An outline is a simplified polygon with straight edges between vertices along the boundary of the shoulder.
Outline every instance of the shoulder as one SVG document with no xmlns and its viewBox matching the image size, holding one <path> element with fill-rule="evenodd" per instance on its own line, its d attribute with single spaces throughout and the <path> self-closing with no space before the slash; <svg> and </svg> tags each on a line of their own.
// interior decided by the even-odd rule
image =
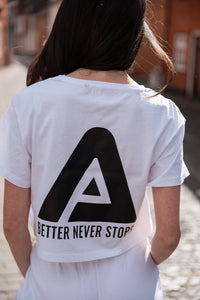
<svg viewBox="0 0 200 300">
<path fill-rule="evenodd" d="M 53 91 L 59 90 L 55 87 L 58 85 L 59 81 L 59 76 L 49 78 L 33 84 L 24 88 L 17 93 L 16 93 L 11 102 L 14 107 L 18 110 L 22 109 L 23 108 L 28 108 L 26 109 L 33 107 L 34 103 L 40 101 L 40 102 L 44 99 L 45 99 L 52 94 L 52 90 Z"/>
<path fill-rule="evenodd" d="M 145 108 L 150 115 L 152 114 L 155 119 L 159 118 L 161 122 L 172 122 L 170 121 L 184 123 L 185 119 L 177 105 L 170 99 L 160 94 L 156 95 L 156 93 L 153 89 L 145 88 L 141 94 L 141 106 L 145 107 Z"/>
</svg>

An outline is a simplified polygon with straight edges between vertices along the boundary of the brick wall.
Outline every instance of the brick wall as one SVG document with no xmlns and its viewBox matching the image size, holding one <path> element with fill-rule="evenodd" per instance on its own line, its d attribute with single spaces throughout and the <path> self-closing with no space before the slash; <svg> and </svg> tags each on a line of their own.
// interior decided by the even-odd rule
<svg viewBox="0 0 200 300">
<path fill-rule="evenodd" d="M 200 0 L 171 0 L 170 9 L 170 13 L 169 44 L 172 45 L 171 55 L 173 56 L 173 59 L 177 73 L 173 81 L 171 86 L 175 88 L 186 92 L 191 95 L 200 95 L 200 29 Z"/>
<path fill-rule="evenodd" d="M 8 40 L 7 25 L 7 1 L 5 0 L 0 0 L 0 66 L 2 66 L 7 63 L 8 63 L 8 49 L 7 44 Z"/>
<path fill-rule="evenodd" d="M 167 16 L 168 0 L 155 0 L 148 3 L 147 8 L 147 19 L 150 26 L 154 33 L 158 38 L 161 42 L 166 39 L 167 35 L 167 29 L 166 25 L 168 22 Z M 160 68 L 161 64 L 160 60 L 157 59 L 155 55 L 151 49 L 147 44 L 145 40 L 144 40 L 141 47 L 136 60 L 134 68 L 134 75 L 138 79 L 146 83 L 149 79 L 151 73 L 158 67 Z"/>
</svg>

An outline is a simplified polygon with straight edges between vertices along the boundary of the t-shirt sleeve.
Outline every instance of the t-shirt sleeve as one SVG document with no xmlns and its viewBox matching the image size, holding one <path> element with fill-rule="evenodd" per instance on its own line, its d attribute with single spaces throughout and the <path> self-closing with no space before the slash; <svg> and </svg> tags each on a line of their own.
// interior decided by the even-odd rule
<svg viewBox="0 0 200 300">
<path fill-rule="evenodd" d="M 150 170 L 148 181 L 148 186 L 157 187 L 172 186 L 176 186 L 182 184 L 185 178 L 189 176 L 189 172 L 184 162 L 183 155 L 183 142 L 185 131 L 185 119 L 175 104 L 171 103 L 169 111 L 170 111 L 166 125 L 161 133 L 159 138 L 155 146 L 155 150 L 154 154 L 153 163 Z"/>
<path fill-rule="evenodd" d="M 29 188 L 31 184 L 31 161 L 30 156 L 27 150 L 21 134 L 19 126 L 15 109 L 12 103 L 0 123 L 0 173 L 4 178 L 12 183 L 17 186 L 24 188 Z"/>
</svg>

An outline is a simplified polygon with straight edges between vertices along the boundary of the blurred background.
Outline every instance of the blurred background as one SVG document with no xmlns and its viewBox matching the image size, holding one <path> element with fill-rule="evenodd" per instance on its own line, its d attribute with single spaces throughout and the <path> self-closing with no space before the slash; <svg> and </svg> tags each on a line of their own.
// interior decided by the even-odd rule
<svg viewBox="0 0 200 300">
<path fill-rule="evenodd" d="M 200 140 L 199 136 L 200 128 L 199 122 L 200 96 L 200 0 L 153 0 L 148 3 L 147 15 L 153 30 L 169 55 L 172 59 L 176 70 L 176 75 L 166 92 L 178 104 L 188 121 L 186 139 L 189 143 L 185 145 L 185 159 L 191 171 L 191 175 L 187 182 L 199 198 L 200 196 L 200 164 L 199 154 L 200 144 Z M 32 59 L 41 48 L 48 36 L 51 30 L 52 25 L 61 0 L 0 0 L 0 68 L 11 63 L 15 60 L 22 63 L 23 65 L 28 66 Z M 157 90 L 163 85 L 165 72 L 163 64 L 155 56 L 152 50 L 148 48 L 145 41 L 144 41 L 133 70 L 134 78 L 140 82 Z"/>
<path fill-rule="evenodd" d="M 187 299 L 200 300 L 200 207 L 199 203 L 200 195 L 200 0 L 153 0 L 148 2 L 147 16 L 152 29 L 173 61 L 176 71 L 176 75 L 163 95 L 172 99 L 177 104 L 187 120 L 184 144 L 184 156 L 191 175 L 185 182 L 182 191 L 181 221 L 182 225 L 182 240 L 177 250 L 168 261 L 160 266 L 162 282 L 165 295 L 165 299 Z M 8 106 L 13 95 L 19 90 L 25 86 L 25 82 L 27 67 L 45 42 L 51 30 L 54 19 L 61 1 L 57 0 L 0 0 L 0 119 Z M 144 40 L 132 72 L 135 80 L 157 90 L 164 85 L 165 69 L 163 65 L 155 56 Z M 8 247 L 4 239 L 1 225 L 0 234 L 0 300 L 13 299 L 16 292 L 22 284 L 22 279 L 9 252 Z M 3 181 L 0 176 L 0 220 L 2 224 L 2 211 Z"/>
</svg>

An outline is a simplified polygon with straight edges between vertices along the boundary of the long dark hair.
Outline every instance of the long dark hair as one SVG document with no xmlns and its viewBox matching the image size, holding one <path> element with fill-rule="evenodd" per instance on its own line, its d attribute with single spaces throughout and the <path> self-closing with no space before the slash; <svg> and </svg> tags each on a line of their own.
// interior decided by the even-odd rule
<svg viewBox="0 0 200 300">
<path fill-rule="evenodd" d="M 146 0 L 63 0 L 59 9 L 51 32 L 48 39 L 39 53 L 30 65 L 27 75 L 27 85 L 30 85 L 38 81 L 63 74 L 67 75 L 79 68 L 84 68 L 96 70 L 128 70 L 134 62 L 141 43 L 144 32 L 150 42 L 152 38 L 149 31 L 144 22 L 146 6 Z M 161 56 L 161 51 L 156 44 L 156 40 L 154 40 L 153 47 L 157 54 Z M 167 56 L 163 50 L 162 55 L 166 59 Z"/>
</svg>

